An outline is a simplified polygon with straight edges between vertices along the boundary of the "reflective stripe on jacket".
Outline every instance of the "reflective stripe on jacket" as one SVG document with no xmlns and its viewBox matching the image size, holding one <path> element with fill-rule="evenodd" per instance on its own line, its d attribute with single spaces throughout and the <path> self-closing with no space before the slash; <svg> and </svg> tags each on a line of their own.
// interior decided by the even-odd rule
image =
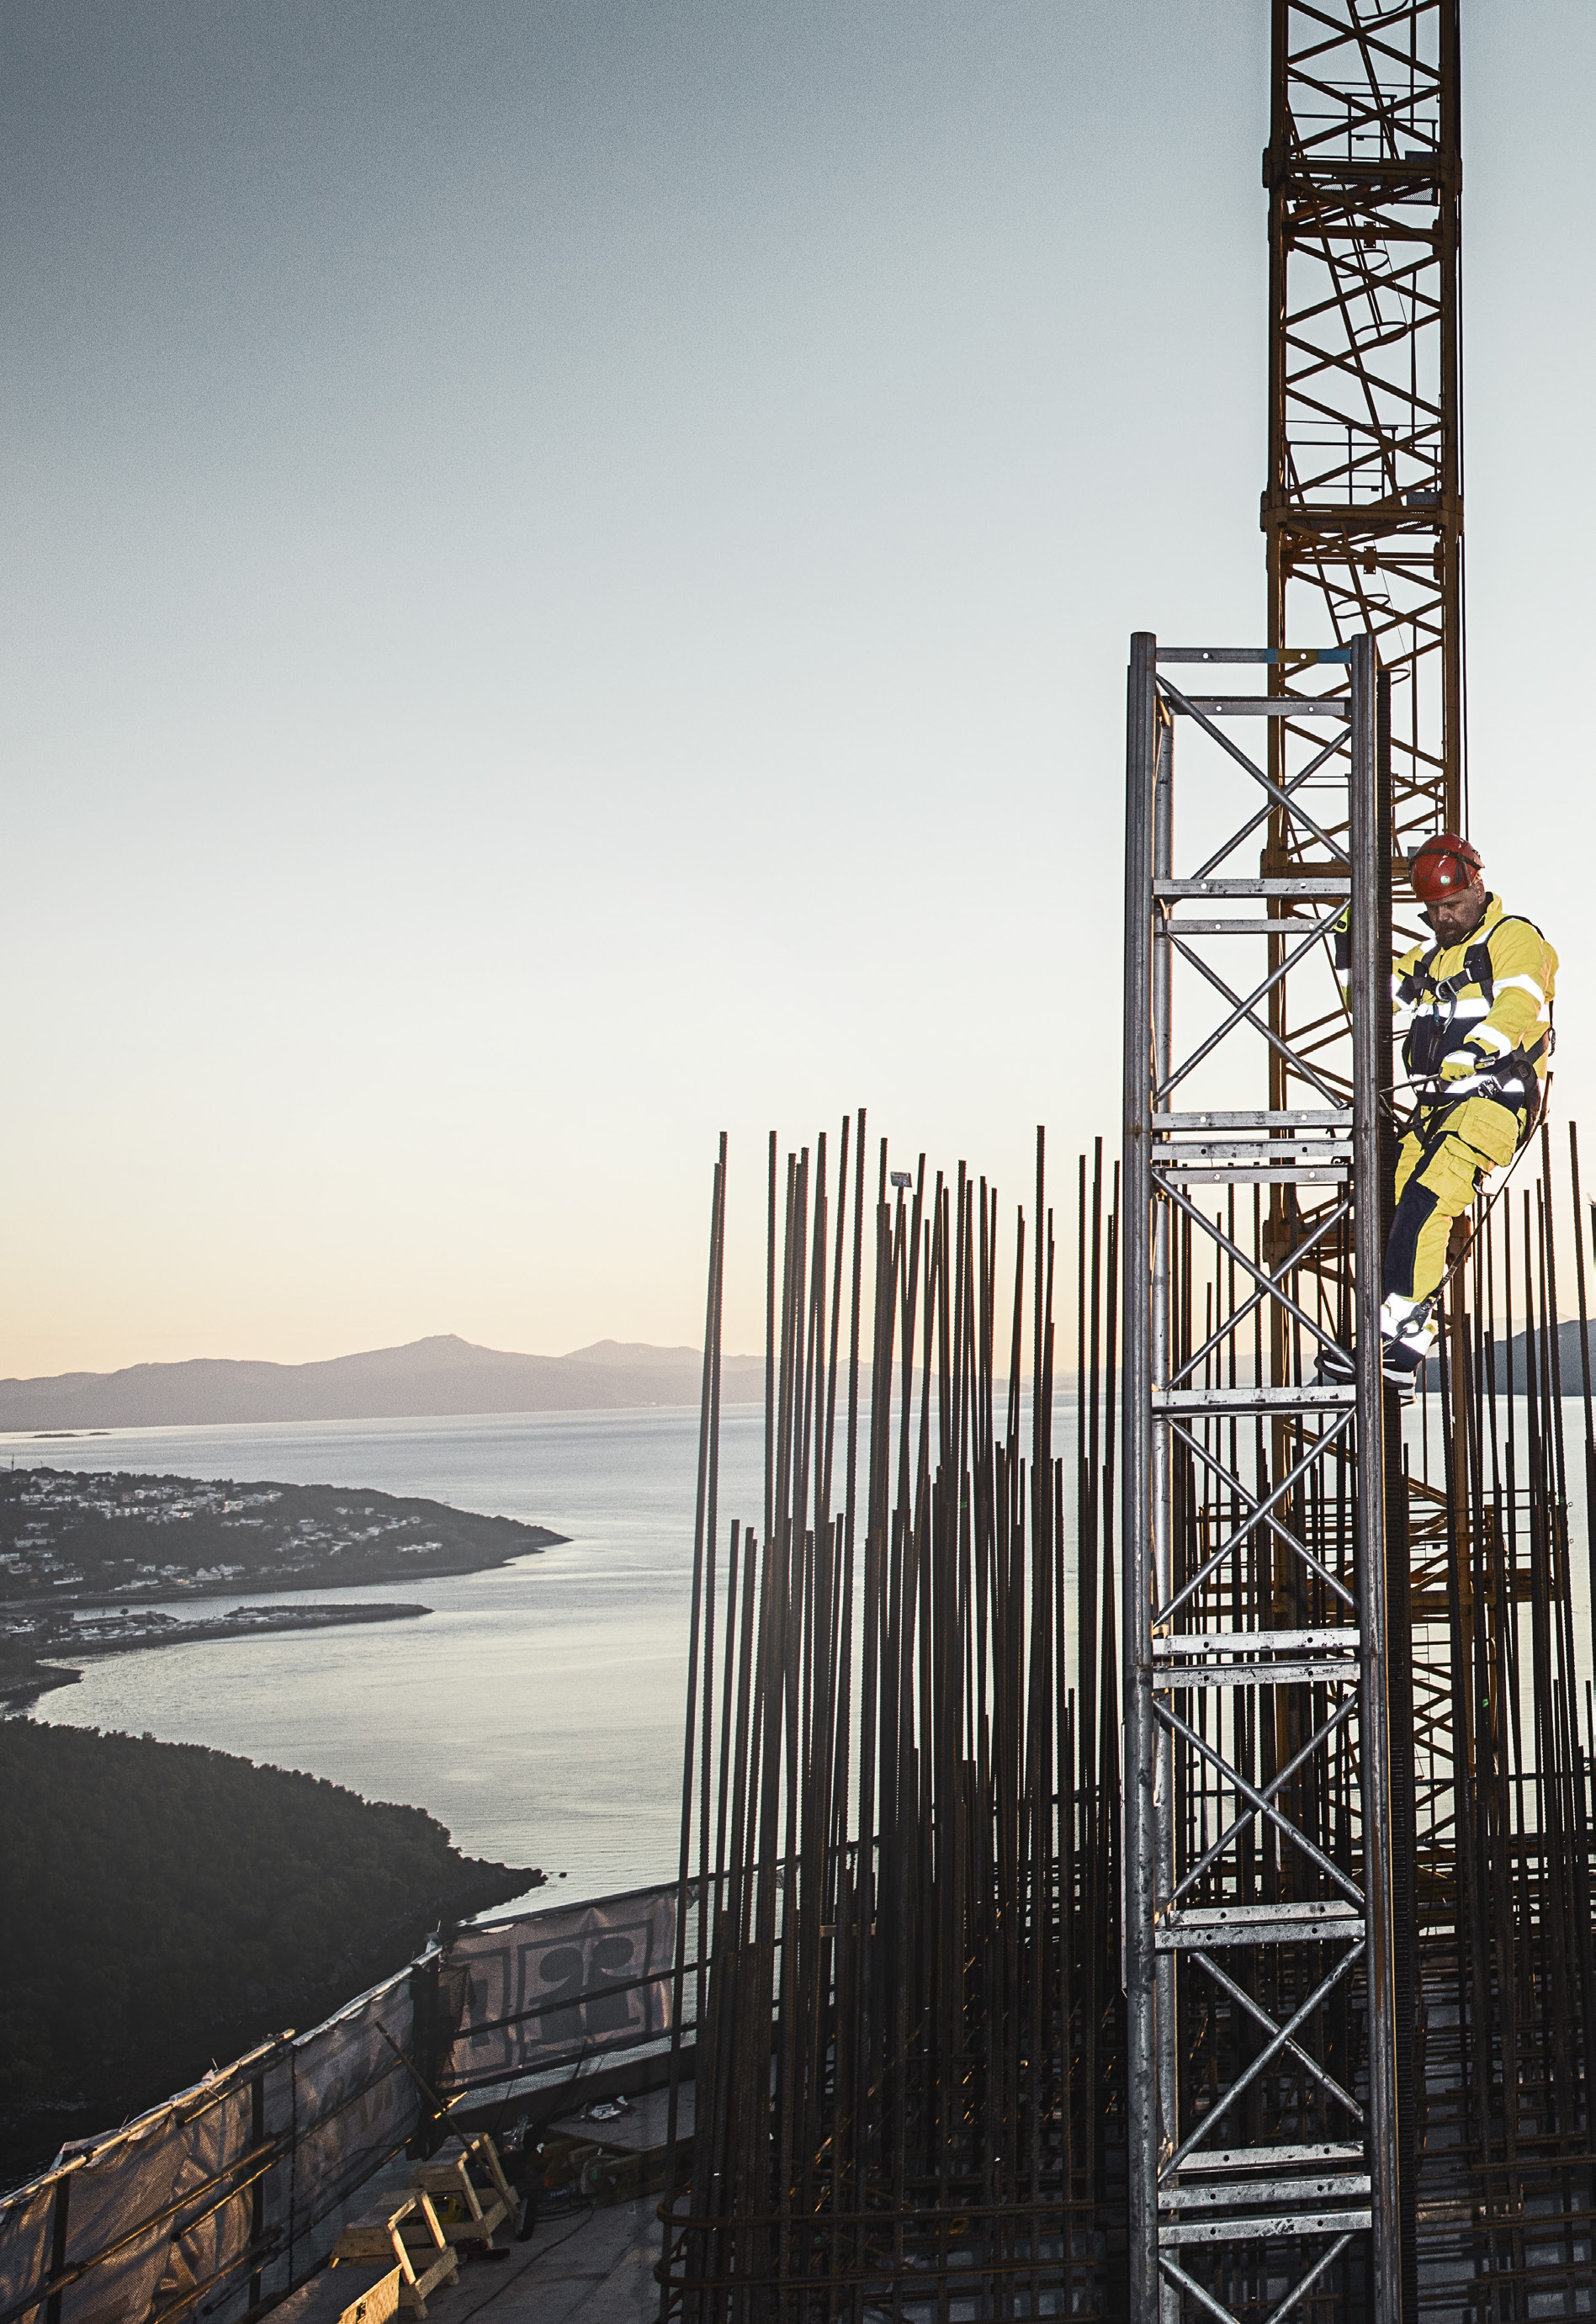
<svg viewBox="0 0 1596 2324">
<path fill-rule="evenodd" d="M 1515 1103 L 1515 1089 L 1529 1095 L 1529 1074 L 1545 1082 L 1552 1044 L 1552 1009 L 1558 957 L 1535 924 L 1506 913 L 1493 894 L 1480 924 L 1462 943 L 1450 946 L 1416 945 L 1395 963 L 1393 981 L 1397 1010 L 1409 1012 L 1403 1046 L 1404 1065 L 1413 1081 L 1438 1080 L 1445 1072 L 1447 1094 L 1461 1096 L 1474 1091 Z"/>
</svg>

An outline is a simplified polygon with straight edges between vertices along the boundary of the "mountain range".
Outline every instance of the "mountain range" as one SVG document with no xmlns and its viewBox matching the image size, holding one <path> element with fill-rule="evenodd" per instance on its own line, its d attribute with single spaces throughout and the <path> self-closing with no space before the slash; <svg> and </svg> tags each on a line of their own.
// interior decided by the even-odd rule
<svg viewBox="0 0 1596 2324">
<path fill-rule="evenodd" d="M 376 1419 L 699 1404 L 702 1378 L 701 1351 L 605 1340 L 558 1358 L 495 1351 L 443 1333 L 396 1347 L 302 1364 L 209 1359 L 142 1364 L 108 1373 L 80 1372 L 0 1382 L 0 1431 L 29 1433 L 226 1423 Z M 732 1356 L 722 1359 L 722 1401 L 748 1403 L 764 1396 L 764 1359 Z"/>
<path fill-rule="evenodd" d="M 1580 1348 L 1580 1324 L 1576 1319 L 1560 1323 L 1557 1338 L 1561 1387 L 1564 1397 L 1579 1397 L 1582 1391 L 1582 1373 Z M 1514 1334 L 1511 1348 L 1511 1379 L 1515 1391 L 1521 1396 L 1526 1393 L 1526 1334 L 1522 1332 Z M 1499 1394 L 1507 1392 L 1510 1368 L 1506 1351 L 1499 1342 L 1494 1350 L 1495 1385 Z M 1593 1375 L 1596 1379 L 1596 1321 L 1586 1326 Z M 1437 1360 L 1431 1360 L 1426 1381 L 1433 1393 L 1440 1390 L 1440 1368 Z M 1538 1342 L 1535 1356 L 1538 1366 Z M 1536 1388 L 1539 1394 L 1538 1370 Z"/>
</svg>

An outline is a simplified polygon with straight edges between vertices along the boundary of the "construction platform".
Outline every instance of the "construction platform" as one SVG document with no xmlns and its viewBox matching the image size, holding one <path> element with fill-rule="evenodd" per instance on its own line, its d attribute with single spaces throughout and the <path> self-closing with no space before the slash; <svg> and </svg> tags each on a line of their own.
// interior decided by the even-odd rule
<svg viewBox="0 0 1596 2324">
<path fill-rule="evenodd" d="M 531 2237 L 521 2243 L 497 2227 L 492 2241 L 509 2255 L 501 2261 L 466 2260 L 455 2282 L 433 2292 L 427 2301 L 429 2324 L 462 2324 L 492 2302 L 494 2324 L 653 2324 L 659 2314 L 660 2291 L 654 2270 L 661 2249 L 657 2190 L 623 2201 L 596 2200 L 556 2209 L 546 2206 Z M 595 2122 L 580 2110 L 544 2125 L 544 2135 L 601 2143 L 607 2153 L 646 2155 L 664 2144 L 667 2135 L 669 2093 L 660 2089 L 632 2098 L 624 2114 Z M 341 2267 L 328 2267 L 291 2293 L 273 2311 L 285 2324 L 312 2324 L 331 2312 Z M 363 2211 L 402 2200 L 410 2192 L 416 2166 L 401 2156 L 380 2171 L 360 2192 Z M 693 2090 L 687 2082 L 678 2098 L 678 2136 L 691 2138 Z M 457 2150 L 452 2141 L 440 2149 L 436 2162 L 446 2165 Z"/>
</svg>

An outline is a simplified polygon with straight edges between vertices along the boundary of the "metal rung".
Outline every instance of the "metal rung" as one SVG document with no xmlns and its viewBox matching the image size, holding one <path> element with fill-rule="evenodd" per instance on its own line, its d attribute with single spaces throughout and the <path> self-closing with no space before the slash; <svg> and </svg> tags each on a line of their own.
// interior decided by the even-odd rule
<svg viewBox="0 0 1596 2324">
<path fill-rule="evenodd" d="M 1306 1160 L 1315 1162 L 1352 1161 L 1352 1145 L 1327 1138 L 1267 1140 L 1233 1139 L 1214 1140 L 1199 1137 L 1185 1144 L 1177 1144 L 1164 1132 L 1156 1130 L 1152 1158 L 1155 1167 L 1190 1160 L 1267 1161 Z"/>
<path fill-rule="evenodd" d="M 1362 1937 L 1365 1923 L 1361 1910 L 1342 1898 L 1249 1906 L 1195 1908 L 1165 1914 L 1154 1931 L 1157 1950 L 1167 1951 L 1215 1950 L 1235 1946 L 1313 1941 L 1352 1941 Z"/>
<path fill-rule="evenodd" d="M 1237 2172 L 1253 2169 L 1278 2170 L 1295 2165 L 1320 2166 L 1339 2163 L 1361 2163 L 1365 2159 L 1364 2144 L 1354 2140 L 1207 2150 L 1199 2147 L 1182 2160 L 1178 2174 L 1184 2182 L 1193 2172 L 1213 2171 Z"/>
<path fill-rule="evenodd" d="M 1352 1385 L 1291 1388 L 1241 1387 L 1197 1389 L 1154 1389 L 1151 1399 L 1154 1412 L 1201 1414 L 1247 1411 L 1293 1413 L 1351 1408 L 1356 1402 L 1356 1390 Z"/>
<path fill-rule="evenodd" d="M 1346 1624 L 1309 1629 L 1241 1630 L 1213 1632 L 1165 1633 L 1152 1637 L 1154 1660 L 1191 1654 L 1239 1653 L 1252 1655 L 1267 1651 L 1307 1653 L 1344 1651 L 1355 1655 L 1361 1643 L 1359 1631 Z"/>
<path fill-rule="evenodd" d="M 1156 1671 L 1150 1683 L 1157 1692 L 1176 1692 L 1195 1688 L 1241 1688 L 1292 1685 L 1328 1680 L 1356 1681 L 1359 1666 L 1349 1657 L 1335 1659 L 1307 1658 L 1263 1663 L 1163 1667 Z"/>
<path fill-rule="evenodd" d="M 1336 876 L 1313 876 L 1239 877 L 1205 880 L 1155 879 L 1151 884 L 1155 897 L 1163 899 L 1194 897 L 1232 898 L 1250 897 L 1316 897 L 1345 900 L 1350 897 L 1350 874 Z"/>
<path fill-rule="evenodd" d="M 1298 1164 L 1278 1169 L 1250 1166 L 1210 1164 L 1180 1173 L 1180 1185 L 1229 1185 L 1256 1183 L 1292 1185 L 1344 1184 L 1348 1174 L 1346 1167 L 1339 1169 L 1327 1166 L 1316 1168 Z"/>
<path fill-rule="evenodd" d="M 1371 2178 L 1368 2172 L 1336 2172 L 1305 2177 L 1206 2183 L 1195 2187 L 1177 2186 L 1159 2189 L 1161 2209 L 1212 2210 L 1245 2202 L 1257 2203 L 1288 2202 L 1305 2196 L 1320 2202 L 1348 2197 L 1369 2196 L 1371 2191 Z"/>
<path fill-rule="evenodd" d="M 1292 696 L 1251 696 L 1209 697 L 1190 696 L 1183 703 L 1167 704 L 1178 715 L 1199 713 L 1211 718 L 1246 715 L 1282 718 L 1298 715 L 1331 716 L 1346 722 L 1350 717 L 1350 696 L 1329 695 L 1317 697 L 1302 697 Z"/>
<path fill-rule="evenodd" d="M 1264 1130 L 1276 1129 L 1352 1128 L 1353 1113 L 1350 1107 L 1342 1109 L 1238 1111 L 1201 1111 L 1187 1112 L 1156 1112 L 1149 1118 L 1149 1130 L 1157 1139 L 1189 1131 Z"/>
<path fill-rule="evenodd" d="M 1302 935 L 1315 933 L 1315 923 L 1305 916 L 1291 918 L 1264 918 L 1247 919 L 1184 919 L 1168 923 L 1177 934 L 1218 936 Z M 1329 929 L 1320 928 L 1319 932 L 1328 936 Z M 1155 927 L 1155 936 L 1161 933 Z"/>
<path fill-rule="evenodd" d="M 1156 650 L 1156 660 L 1159 665 L 1204 663 L 1283 665 L 1288 668 L 1328 664 L 1349 665 L 1351 659 L 1350 647 L 1325 649 L 1217 648 L 1167 647 L 1160 645 Z"/>
<path fill-rule="evenodd" d="M 1211 1162 L 1207 1168 L 1182 1171 L 1172 1185 L 1345 1185 L 1348 1177 L 1346 1169 L 1309 1169 L 1305 1162 L 1297 1162 L 1289 1169 L 1245 1169 L 1237 1163 L 1228 1168 L 1220 1162 Z"/>
<path fill-rule="evenodd" d="M 1161 2247 L 1199 2243 L 1211 2244 L 1336 2235 L 1371 2227 L 1371 2209 L 1367 2207 L 1319 2212 L 1287 2211 L 1220 2220 L 1178 2219 L 1158 2227 L 1158 2243 Z"/>
</svg>

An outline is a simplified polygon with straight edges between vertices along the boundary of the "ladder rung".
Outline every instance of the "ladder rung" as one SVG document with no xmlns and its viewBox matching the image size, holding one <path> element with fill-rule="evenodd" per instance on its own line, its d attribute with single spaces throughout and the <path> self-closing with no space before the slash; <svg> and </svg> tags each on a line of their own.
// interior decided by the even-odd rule
<svg viewBox="0 0 1596 2324">
<path fill-rule="evenodd" d="M 1213 1160 L 1276 1163 L 1301 1160 L 1349 1164 L 1353 1157 L 1350 1140 L 1326 1138 L 1255 1139 L 1194 1138 L 1183 1140 L 1161 1134 L 1156 1130 L 1151 1153 L 1155 1167 L 1166 1167 L 1172 1163 Z"/>
<path fill-rule="evenodd" d="M 1194 2172 L 1215 2171 L 1277 2170 L 1296 2165 L 1326 2166 L 1340 2163 L 1358 2164 L 1365 2162 L 1365 2147 L 1356 2140 L 1300 2144 L 1280 2144 L 1257 2147 L 1196 2149 L 1180 2163 L 1178 2176 L 1184 2183 Z"/>
<path fill-rule="evenodd" d="M 1352 1127 L 1353 1116 L 1352 1108 L 1331 1109 L 1227 1111 L 1202 1110 L 1185 1112 L 1156 1111 L 1148 1116 L 1150 1134 L 1160 1138 L 1172 1133 L 1202 1130 L 1219 1131 L 1227 1130 Z"/>
<path fill-rule="evenodd" d="M 1294 2177 L 1245 2180 L 1234 2182 L 1209 2181 L 1195 2187 L 1174 2186 L 1158 2190 L 1159 2208 L 1168 2209 L 1211 2210 L 1243 2203 L 1289 2202 L 1305 2197 L 1323 2203 L 1340 2198 L 1368 2196 L 1371 2190 L 1371 2175 L 1367 2171 Z"/>
<path fill-rule="evenodd" d="M 1366 2229 L 1372 2225 L 1370 2207 L 1324 2211 L 1301 2212 L 1295 2209 L 1222 2219 L 1178 2219 L 1158 2226 L 1159 2246 L 1329 2236 Z"/>
<path fill-rule="evenodd" d="M 1334 1658 L 1285 1658 L 1273 1662 L 1226 1665 L 1167 1665 L 1155 1670 L 1151 1683 L 1156 1691 L 1176 1692 L 1195 1688 L 1286 1686 L 1327 1680 L 1357 1681 L 1359 1666 L 1352 1657 Z"/>
<path fill-rule="evenodd" d="M 1286 696 L 1188 696 L 1185 702 L 1169 702 L 1167 706 L 1178 715 L 1189 711 L 1214 717 L 1242 715 L 1288 717 L 1300 715 L 1329 716 L 1346 721 L 1350 716 L 1351 695 L 1342 694 L 1314 697 Z"/>
<path fill-rule="evenodd" d="M 1157 664 L 1265 664 L 1290 669 L 1325 665 L 1348 665 L 1351 659 L 1351 648 L 1298 649 L 1158 646 L 1155 649 Z"/>
<path fill-rule="evenodd" d="M 1182 919 L 1169 924 L 1176 933 L 1191 936 L 1306 935 L 1314 932 L 1314 922 L 1301 916 L 1294 918 L 1263 918 L 1241 919 Z"/>
<path fill-rule="evenodd" d="M 1193 1908 L 1167 1914 L 1156 1925 L 1155 1941 L 1158 1950 L 1214 1950 L 1237 1945 L 1278 1944 L 1302 1941 L 1352 1941 L 1364 1931 L 1363 1913 L 1345 1899 L 1327 1899 L 1250 1906 Z"/>
<path fill-rule="evenodd" d="M 1361 1634 L 1349 1624 L 1309 1629 L 1259 1629 L 1173 1633 L 1153 1636 L 1152 1650 L 1155 1660 L 1183 1655 L 1230 1653 L 1254 1655 L 1263 1652 L 1358 1652 Z"/>
<path fill-rule="evenodd" d="M 1178 1172 L 1174 1182 L 1183 1185 L 1262 1183 L 1282 1185 L 1346 1185 L 1350 1173 L 1348 1166 L 1311 1167 L 1298 1164 L 1278 1169 L 1238 1165 L 1210 1164 Z"/>
<path fill-rule="evenodd" d="M 1250 1411 L 1284 1414 L 1348 1408 L 1356 1403 L 1356 1390 L 1352 1385 L 1291 1388 L 1244 1387 L 1196 1389 L 1154 1389 L 1151 1400 L 1154 1413 L 1193 1414 Z"/>
<path fill-rule="evenodd" d="M 1159 900 L 1195 897 L 1232 898 L 1318 897 L 1346 899 L 1350 894 L 1350 873 L 1337 876 L 1250 878 L 1201 880 L 1154 879 L 1152 892 Z"/>
</svg>

